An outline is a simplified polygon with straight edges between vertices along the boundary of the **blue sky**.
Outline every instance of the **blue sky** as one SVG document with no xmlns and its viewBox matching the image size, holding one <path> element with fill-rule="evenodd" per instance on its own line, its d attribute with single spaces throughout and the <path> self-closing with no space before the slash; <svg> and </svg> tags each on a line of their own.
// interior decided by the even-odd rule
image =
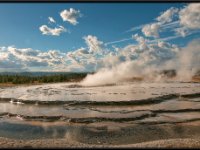
<svg viewBox="0 0 200 150">
<path fill-rule="evenodd" d="M 155 37 L 155 35 L 145 35 L 142 30 L 142 27 L 133 31 L 127 31 L 132 28 L 154 23 L 158 23 L 159 24 L 156 18 L 169 9 L 174 8 L 173 16 L 167 16 L 172 18 L 172 20 L 161 24 L 160 26 L 177 21 L 181 22 L 179 12 L 189 5 L 182 3 L 115 3 L 60 3 L 38 3 L 29 3 L 25 4 L 19 3 L 9 3 L 1 4 L 0 5 L 0 26 L 1 24 L 0 33 L 0 47 L 7 47 L 11 46 L 17 49 L 23 49 L 30 48 L 33 50 L 38 50 L 41 52 L 47 52 L 51 50 L 55 50 L 65 54 L 76 51 L 82 47 L 90 49 L 90 44 L 87 44 L 85 37 L 92 35 L 93 37 L 97 37 L 98 41 L 102 41 L 105 49 L 110 52 L 114 51 L 114 47 L 122 48 L 132 44 L 137 44 L 137 41 L 132 39 L 133 35 L 137 34 L 149 40 L 155 40 L 175 36 L 177 37 L 167 41 L 171 44 L 175 44 L 181 47 L 185 46 L 189 42 L 199 37 L 199 27 L 194 28 L 191 26 L 183 23 L 179 26 L 177 22 L 176 27 L 170 27 L 165 30 L 159 31 L 159 37 Z M 60 14 L 64 10 L 70 11 L 70 8 L 78 12 L 79 17 L 74 17 L 77 22 L 76 26 L 68 21 L 64 21 Z M 62 32 L 57 35 L 45 34 L 39 29 L 43 24 L 52 29 L 63 27 L 67 32 Z M 174 28 L 184 28 L 188 34 L 181 36 L 174 32 Z M 48 17 L 51 17 L 57 22 L 55 23 L 49 21 Z M 31 71 L 31 66 L 26 65 L 25 69 L 29 68 Z M 124 39 L 128 39 L 121 42 L 116 42 Z M 105 44 L 109 42 L 115 42 L 112 44 Z M 7 70 L 3 66 L 1 70 Z M 24 60 L 20 63 L 25 63 Z M 18 56 L 16 60 L 20 59 Z M 154 34 L 153 32 L 148 34 Z"/>
<path fill-rule="evenodd" d="M 91 34 L 96 36 L 103 41 L 108 42 L 130 37 L 132 33 L 123 33 L 132 27 L 147 23 L 152 22 L 154 18 L 158 16 L 160 12 L 164 11 L 173 6 L 178 8 L 183 6 L 183 4 L 176 4 L 172 3 L 166 4 L 145 4 L 129 3 L 131 4 L 123 3 L 118 3 L 114 4 L 110 3 L 105 4 L 99 3 L 101 4 L 90 4 L 86 3 L 78 4 L 48 4 L 42 3 L 40 4 L 35 3 L 31 4 L 0 4 L 0 21 L 1 27 L 0 32 L 2 37 L 5 37 L 0 39 L 0 45 L 6 46 L 13 45 L 20 48 L 24 48 L 29 47 L 42 50 L 57 49 L 64 51 L 71 50 L 85 45 L 84 40 L 83 42 L 82 37 Z M 62 25 L 71 31 L 71 33 L 62 34 L 58 37 L 42 35 L 38 29 L 42 24 L 47 24 L 49 16 L 52 16 L 57 22 L 57 23 Z M 70 25 L 69 23 L 63 22 L 59 14 L 62 10 L 72 8 L 80 10 L 84 16 L 79 19 L 79 24 L 75 26 Z"/>
</svg>

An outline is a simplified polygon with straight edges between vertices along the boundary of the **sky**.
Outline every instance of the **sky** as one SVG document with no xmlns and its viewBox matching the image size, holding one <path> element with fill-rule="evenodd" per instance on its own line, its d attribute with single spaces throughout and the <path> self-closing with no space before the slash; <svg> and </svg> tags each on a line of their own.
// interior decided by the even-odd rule
<svg viewBox="0 0 200 150">
<path fill-rule="evenodd" d="M 11 71 L 95 71 L 107 67 L 112 67 L 125 61 L 133 61 L 138 62 L 142 61 L 145 66 L 151 63 L 159 63 L 150 61 L 145 62 L 144 59 L 151 52 L 152 56 L 157 60 L 162 58 L 152 52 L 164 50 L 165 59 L 169 60 L 172 51 L 177 51 L 192 41 L 200 37 L 200 3 L 189 4 L 183 3 L 56 3 L 0 3 L 0 72 Z"/>
</svg>

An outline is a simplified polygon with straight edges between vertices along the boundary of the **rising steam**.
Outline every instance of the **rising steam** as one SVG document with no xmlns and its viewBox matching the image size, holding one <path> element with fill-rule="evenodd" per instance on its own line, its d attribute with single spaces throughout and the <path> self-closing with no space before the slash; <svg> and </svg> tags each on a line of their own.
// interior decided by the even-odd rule
<svg viewBox="0 0 200 150">
<path fill-rule="evenodd" d="M 190 81 L 191 79 L 200 68 L 200 40 L 194 40 L 185 47 L 184 48 L 180 48 L 177 52 L 173 52 L 171 49 L 170 56 L 169 53 L 164 54 L 169 56 L 168 57 L 162 57 L 165 55 L 158 55 L 157 53 L 153 53 L 153 54 L 148 52 L 151 49 L 147 48 L 147 55 L 142 55 L 135 60 L 128 60 L 120 63 L 116 65 L 113 64 L 111 67 L 105 67 L 100 69 L 94 74 L 87 75 L 87 76 L 81 83 L 82 85 L 87 86 L 94 86 L 101 85 L 112 84 L 124 81 L 131 79 L 135 77 L 143 78 L 145 80 L 155 81 L 159 81 L 164 79 L 161 74 L 157 73 L 165 70 L 174 69 L 176 72 L 176 76 L 174 80 L 183 81 Z M 154 58 L 152 62 L 152 57 Z"/>
</svg>

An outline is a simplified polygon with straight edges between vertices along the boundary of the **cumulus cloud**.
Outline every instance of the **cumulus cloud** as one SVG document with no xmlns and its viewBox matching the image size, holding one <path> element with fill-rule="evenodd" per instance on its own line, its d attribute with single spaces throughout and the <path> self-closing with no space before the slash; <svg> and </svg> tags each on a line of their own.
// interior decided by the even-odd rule
<svg viewBox="0 0 200 150">
<path fill-rule="evenodd" d="M 88 50 L 87 49 L 82 47 L 83 48 L 80 48 L 75 51 L 77 55 L 78 54 L 80 55 L 89 54 Z"/>
<path fill-rule="evenodd" d="M 51 28 L 46 25 L 43 25 L 39 28 L 43 35 L 46 35 L 59 36 L 61 33 L 66 32 L 68 31 L 62 26 L 57 27 L 59 28 L 54 27 L 56 28 Z"/>
<path fill-rule="evenodd" d="M 82 16 L 82 15 L 79 10 L 76 10 L 72 8 L 71 7 L 68 11 L 67 9 L 62 11 L 60 14 L 60 15 L 64 22 L 65 21 L 66 21 L 72 24 L 73 25 L 79 24 L 78 23 L 77 19 Z"/>
<path fill-rule="evenodd" d="M 198 3 L 192 3 L 188 5 L 179 12 L 180 23 L 181 25 L 190 29 L 200 29 L 200 4 Z"/>
<path fill-rule="evenodd" d="M 131 37 L 136 40 L 139 44 L 139 49 L 142 50 L 147 49 L 147 44 L 148 40 L 143 37 L 138 35 L 139 34 L 136 34 Z"/>
<path fill-rule="evenodd" d="M 85 48 L 81 47 L 83 48 L 76 49 L 78 50 L 71 51 L 67 53 L 67 59 L 70 60 L 70 66 L 68 67 L 75 66 L 76 66 L 76 68 L 80 67 L 80 71 L 96 71 L 96 69 L 100 66 L 98 66 L 102 60 L 102 57 L 106 57 L 105 56 L 99 53 L 98 57 L 96 57 L 96 54 L 99 52 L 95 53 L 97 52 L 91 52 L 89 51 L 89 47 Z"/>
<path fill-rule="evenodd" d="M 156 20 L 162 23 L 168 23 L 172 21 L 174 15 L 177 14 L 179 10 L 177 8 L 171 7 L 171 8 L 162 13 L 161 15 L 156 18 Z"/>
<path fill-rule="evenodd" d="M 98 40 L 99 39 L 95 36 L 89 35 L 82 38 L 85 40 L 85 41 L 89 49 L 89 52 L 92 53 L 100 53 L 102 50 L 103 46 L 103 42 Z"/>
<path fill-rule="evenodd" d="M 13 55 L 9 53 L 7 47 L 0 47 L 0 71 L 24 71 L 28 69 L 19 61 L 15 61 L 17 60 L 12 56 Z"/>
<path fill-rule="evenodd" d="M 200 4 L 198 3 L 191 3 L 189 4 L 184 6 L 184 8 L 180 8 L 180 9 L 172 7 L 167 10 L 166 11 L 161 13 L 155 20 L 156 20 L 156 22 L 140 25 L 129 30 L 127 32 L 133 31 L 141 29 L 141 30 L 146 37 L 152 37 L 157 38 L 159 37 L 161 32 L 169 32 L 174 31 L 175 33 L 175 35 L 179 35 L 176 37 L 185 37 L 191 34 L 192 33 L 196 33 L 199 28 L 200 30 Z"/>
<path fill-rule="evenodd" d="M 175 33 L 180 36 L 185 37 L 191 34 L 198 32 L 198 31 L 200 28 L 200 4 L 196 3 L 192 3 L 187 5 L 179 11 L 179 24 L 180 26 L 174 29 Z"/>
<path fill-rule="evenodd" d="M 27 70 L 35 67 L 36 68 L 41 68 L 39 67 L 47 68 L 51 67 L 49 68 L 57 67 L 60 65 L 66 65 L 65 58 L 65 54 L 60 52 L 61 51 L 54 50 L 50 50 L 46 52 L 43 52 L 39 50 L 34 50 L 30 48 L 27 48 L 21 49 L 11 46 L 7 47 L 0 47 L 0 70 L 6 71 L 14 69 L 19 70 L 17 71 L 23 70 Z"/>
<path fill-rule="evenodd" d="M 148 37 L 155 37 L 155 38 L 159 37 L 159 32 L 161 29 L 162 28 L 168 28 L 174 26 L 174 24 L 177 25 L 177 22 L 172 22 L 175 15 L 177 15 L 179 10 L 177 8 L 171 7 L 170 9 L 166 10 L 167 11 L 161 13 L 161 15 L 156 18 L 157 22 L 147 24 L 138 26 L 139 27 L 135 27 L 129 30 L 128 29 L 128 33 L 130 31 L 134 31 L 140 29 L 142 29 L 143 34 Z"/>
<path fill-rule="evenodd" d="M 158 38 L 159 36 L 159 32 L 161 24 L 159 23 L 152 23 L 154 24 L 149 24 L 145 25 L 142 29 L 143 34 L 148 37 L 153 37 Z"/>
<path fill-rule="evenodd" d="M 48 17 L 49 21 L 52 23 L 56 23 L 56 22 L 53 17 Z"/>
</svg>

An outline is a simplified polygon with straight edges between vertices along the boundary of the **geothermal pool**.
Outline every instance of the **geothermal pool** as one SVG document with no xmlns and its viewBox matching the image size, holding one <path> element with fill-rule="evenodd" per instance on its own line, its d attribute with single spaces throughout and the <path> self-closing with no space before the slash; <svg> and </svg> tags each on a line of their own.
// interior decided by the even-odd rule
<svg viewBox="0 0 200 150">
<path fill-rule="evenodd" d="M 0 88 L 0 137 L 4 137 L 24 139 L 45 138 L 63 138 L 70 133 L 71 136 L 78 138 L 77 134 L 87 137 L 91 132 L 93 137 L 96 133 L 106 136 L 110 135 L 110 131 L 114 131 L 112 135 L 117 137 L 122 132 L 122 128 L 130 129 L 137 125 L 134 129 L 142 133 L 140 127 L 145 125 L 145 127 L 155 125 L 174 125 L 182 123 L 189 123 L 197 121 L 200 121 L 200 83 L 168 82 L 164 83 L 136 82 L 125 82 L 113 85 L 99 86 L 82 86 L 77 83 L 62 83 L 27 86 Z M 90 128 L 90 131 L 87 127 L 94 127 L 95 132 Z M 131 136 L 137 135 L 134 133 L 129 135 Z M 189 135 L 185 130 L 184 133 Z M 158 131 L 162 134 L 164 132 Z"/>
</svg>

